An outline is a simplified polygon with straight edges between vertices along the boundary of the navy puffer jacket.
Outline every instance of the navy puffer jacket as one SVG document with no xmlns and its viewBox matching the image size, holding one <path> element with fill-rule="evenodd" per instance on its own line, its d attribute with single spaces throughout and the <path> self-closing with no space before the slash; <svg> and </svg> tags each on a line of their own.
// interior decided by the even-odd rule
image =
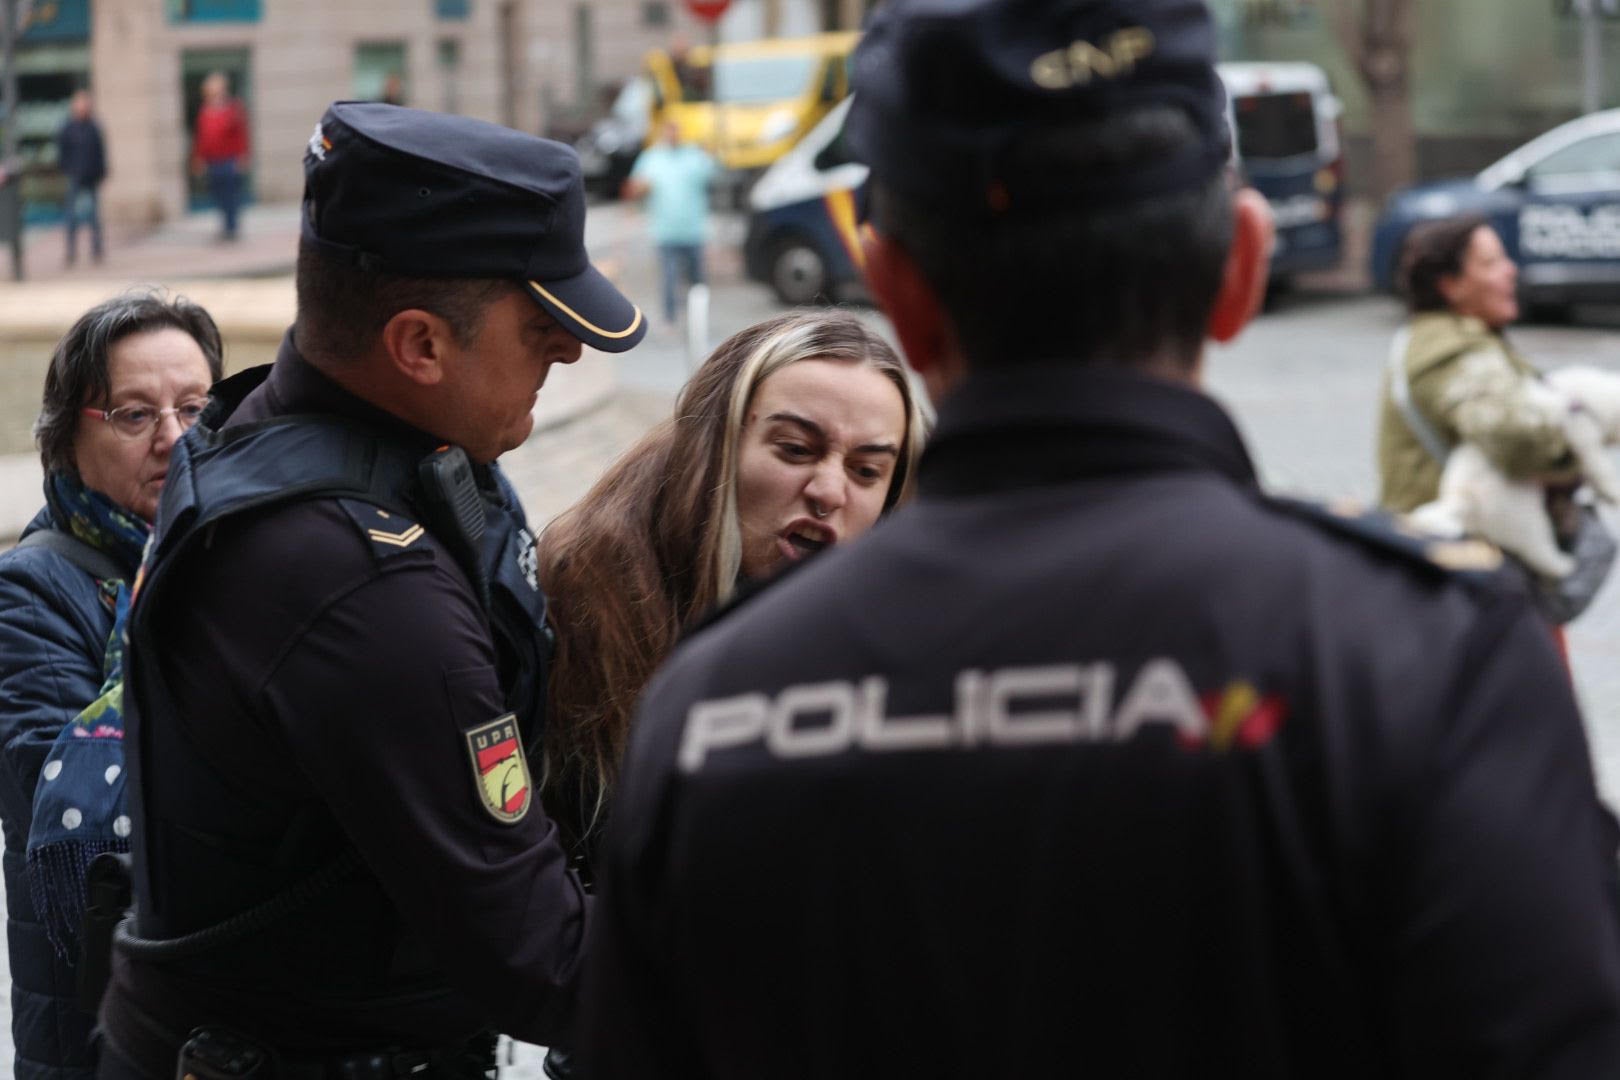
<svg viewBox="0 0 1620 1080">
<path fill-rule="evenodd" d="M 8 914 L 7 939 L 12 979 L 12 1020 L 16 1080 L 86 1080 L 94 1075 L 87 1044 L 95 1018 L 76 1008 L 74 967 L 56 954 L 35 911 L 25 871 L 25 853 L 35 787 L 50 748 L 59 731 L 96 698 L 101 688 L 104 651 L 114 616 L 92 576 L 55 552 L 37 546 L 0 553 L 0 762 L 0 824 L 4 837 L 3 873 Z M 24 532 L 63 527 L 47 509 L 40 512 Z"/>
</svg>

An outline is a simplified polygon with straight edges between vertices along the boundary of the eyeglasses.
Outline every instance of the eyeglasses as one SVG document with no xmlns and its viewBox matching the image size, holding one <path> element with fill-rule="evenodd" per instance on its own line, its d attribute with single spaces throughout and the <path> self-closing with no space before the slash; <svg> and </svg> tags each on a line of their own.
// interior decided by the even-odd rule
<svg viewBox="0 0 1620 1080">
<path fill-rule="evenodd" d="M 199 420 L 208 403 L 206 397 L 184 401 L 170 408 L 160 409 L 140 404 L 129 405 L 110 410 L 85 407 L 81 410 L 84 415 L 99 418 L 110 423 L 115 434 L 124 440 L 136 440 L 150 435 L 165 416 L 174 415 L 182 431 L 189 429 Z"/>
</svg>

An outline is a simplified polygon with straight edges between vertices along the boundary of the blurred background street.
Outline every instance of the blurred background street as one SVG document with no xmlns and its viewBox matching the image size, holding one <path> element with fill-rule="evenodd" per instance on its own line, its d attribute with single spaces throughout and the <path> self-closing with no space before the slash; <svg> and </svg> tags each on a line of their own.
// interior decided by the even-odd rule
<svg viewBox="0 0 1620 1080">
<path fill-rule="evenodd" d="M 150 284 L 186 294 L 210 310 L 224 331 L 228 372 L 270 361 L 292 315 L 303 152 L 315 119 L 332 99 L 380 100 L 479 117 L 574 144 L 594 199 L 585 231 L 593 262 L 638 302 L 653 324 L 640 347 L 618 357 L 587 351 L 579 363 L 553 371 L 538 400 L 534 436 L 502 460 L 538 528 L 579 498 L 622 451 L 665 416 L 694 365 L 723 338 L 798 301 L 844 302 L 887 335 L 887 321 L 862 298 L 853 253 L 864 168 L 841 157 L 839 127 L 849 92 L 848 61 L 862 19 L 880 0 L 385 0 L 0 0 L 0 551 L 11 545 L 43 500 L 31 430 L 52 345 L 82 311 L 128 286 Z M 1206 386 L 1234 412 L 1268 488 L 1319 499 L 1375 499 L 1374 433 L 1385 354 L 1405 309 L 1390 293 L 1399 246 L 1414 224 L 1469 210 L 1486 215 L 1520 264 L 1528 318 L 1509 335 L 1543 369 L 1578 363 L 1620 370 L 1620 108 L 1620 38 L 1620 0 L 1469 0 L 1469 6 L 1401 0 L 1213 0 L 1241 173 L 1269 198 L 1281 232 L 1268 311 L 1234 344 L 1209 351 Z M 658 259 L 642 204 L 611 199 L 663 127 L 714 156 L 719 170 L 705 248 L 708 295 L 672 326 L 662 316 Z M 1620 806 L 1620 588 L 1612 579 L 1568 634 L 1572 665 L 1605 798 Z M 237 237 L 229 239 L 193 159 L 201 87 L 209 73 L 221 74 L 246 118 L 251 144 L 239 163 L 243 208 Z M 90 90 L 107 166 L 85 196 L 63 137 L 76 91 Z M 0 1079 L 13 1070 L 8 981 L 0 948 Z M 101 252 L 91 251 L 86 221 L 72 250 L 64 222 L 97 210 L 105 233 Z M 516 1045 L 509 1076 L 540 1080 L 540 1051 Z"/>
</svg>

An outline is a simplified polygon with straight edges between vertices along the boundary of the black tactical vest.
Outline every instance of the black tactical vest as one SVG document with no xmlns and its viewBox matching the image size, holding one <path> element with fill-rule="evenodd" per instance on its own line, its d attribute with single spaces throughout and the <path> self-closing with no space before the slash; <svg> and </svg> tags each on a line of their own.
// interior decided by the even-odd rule
<svg viewBox="0 0 1620 1080">
<path fill-rule="evenodd" d="M 205 417 L 172 449 L 161 512 L 137 585 L 130 627 L 132 671 L 127 696 L 131 733 L 139 741 L 128 756 L 136 865 L 137 934 L 159 940 L 199 929 L 164 925 L 163 881 L 173 876 L 153 874 L 152 859 L 186 858 L 188 883 L 212 876 L 229 891 L 234 868 L 251 866 L 258 882 L 280 849 L 289 853 L 278 887 L 296 887 L 345 848 L 346 842 L 325 813 L 302 814 L 276 836 L 275 817 L 206 758 L 172 719 L 179 711 L 156 660 L 164 646 L 154 632 L 154 616 L 171 599 L 165 591 L 175 566 L 192 554 L 213 525 L 234 515 L 301 500 L 336 499 L 362 503 L 424 526 L 456 559 L 479 596 L 491 633 L 506 707 L 517 715 L 526 746 L 537 767 L 541 743 L 546 669 L 553 643 L 536 574 L 534 543 L 511 485 L 495 466 L 470 466 L 459 450 L 423 455 L 396 437 L 338 417 L 288 415 L 221 429 L 232 412 L 270 372 L 266 365 L 219 383 Z M 323 943 L 301 938 L 294 948 L 343 952 L 343 927 L 370 912 L 383 919 L 390 907 L 371 876 L 358 873 L 321 897 L 322 916 L 300 920 L 332 931 L 335 940 Z M 398 952 L 361 967 L 390 972 L 389 991 L 415 986 L 437 993 L 436 965 L 399 929 L 379 929 L 365 949 Z M 178 965 L 187 971 L 242 971 L 242 964 L 275 966 L 264 941 L 229 944 Z M 142 783 L 142 758 L 164 761 L 164 776 L 179 780 L 152 791 Z M 373 996 L 374 983 L 325 988 L 357 1004 Z M 460 483 L 438 483 L 434 476 L 458 478 Z M 166 838 L 154 853 L 152 837 Z"/>
</svg>

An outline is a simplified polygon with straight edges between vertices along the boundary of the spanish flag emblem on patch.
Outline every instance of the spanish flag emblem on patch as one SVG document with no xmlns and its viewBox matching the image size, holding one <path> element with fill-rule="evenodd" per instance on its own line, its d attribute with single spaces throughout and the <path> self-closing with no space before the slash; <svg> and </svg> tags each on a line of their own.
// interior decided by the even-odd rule
<svg viewBox="0 0 1620 1080">
<path fill-rule="evenodd" d="M 468 752 L 473 766 L 476 784 L 484 807 L 495 819 L 503 823 L 513 823 L 523 818 L 529 806 L 531 788 L 526 759 L 518 735 L 518 725 L 514 714 L 510 713 L 489 723 L 465 732 Z"/>
</svg>

